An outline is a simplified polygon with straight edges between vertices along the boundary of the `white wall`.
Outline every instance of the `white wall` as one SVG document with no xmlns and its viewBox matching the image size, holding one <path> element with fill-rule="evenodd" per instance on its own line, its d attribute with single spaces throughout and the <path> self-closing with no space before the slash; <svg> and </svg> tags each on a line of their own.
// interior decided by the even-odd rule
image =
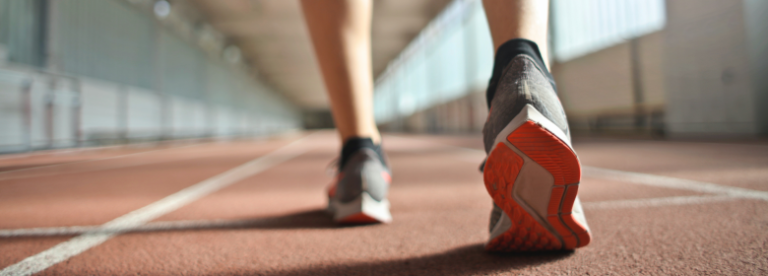
<svg viewBox="0 0 768 276">
<path fill-rule="evenodd" d="M 667 0 L 668 21 L 665 33 L 665 63 L 667 110 L 666 124 L 668 133 L 672 135 L 720 135 L 751 136 L 758 133 L 757 113 L 750 66 L 744 17 L 744 8 L 741 1 L 701 0 Z"/>
</svg>

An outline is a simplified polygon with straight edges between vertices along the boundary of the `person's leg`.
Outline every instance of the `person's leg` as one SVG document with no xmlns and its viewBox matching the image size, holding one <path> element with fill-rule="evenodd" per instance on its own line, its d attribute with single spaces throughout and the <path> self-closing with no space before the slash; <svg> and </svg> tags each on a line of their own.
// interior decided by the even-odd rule
<svg viewBox="0 0 768 276">
<path fill-rule="evenodd" d="M 355 137 L 362 138 L 371 138 L 376 145 L 380 142 L 380 135 L 374 121 L 372 106 L 373 83 L 371 61 L 371 50 L 370 35 L 372 12 L 372 0 L 301 0 L 303 11 L 330 100 L 334 120 L 343 142 Z"/>
<path fill-rule="evenodd" d="M 490 108 L 491 101 L 496 90 L 496 85 L 503 69 L 516 55 L 523 53 L 533 57 L 544 70 L 554 86 L 554 82 L 548 70 L 548 36 L 549 0 L 482 0 L 494 46 L 495 60 L 493 75 L 488 87 L 487 100 Z"/>
<path fill-rule="evenodd" d="M 554 81 L 547 68 L 547 40 L 548 0 L 483 0 L 495 48 L 494 68 L 487 92 L 489 115 L 483 130 L 485 148 L 488 155 L 483 167 L 485 185 L 494 202 L 490 226 L 490 237 L 485 249 L 493 251 L 570 250 L 587 245 L 592 240 L 577 195 L 580 178 L 580 164 L 570 144 L 570 133 L 563 108 L 558 98 Z"/>
<path fill-rule="evenodd" d="M 336 222 L 344 224 L 353 224 L 383 222 L 391 221 L 387 196 L 391 175 L 380 148 L 381 138 L 374 121 L 372 100 L 373 90 L 370 33 L 372 13 L 372 0 L 301 0 L 303 11 L 331 103 L 331 107 L 336 127 L 341 137 L 342 144 L 337 175 L 328 192 L 328 211 L 333 215 Z"/>
<path fill-rule="evenodd" d="M 530 40 L 536 43 L 541 51 L 542 57 L 546 63 L 548 60 L 548 35 L 549 1 L 545 0 L 483 0 L 483 4 L 491 33 L 495 51 L 498 51 L 500 46 L 511 39 L 522 38 Z"/>
</svg>

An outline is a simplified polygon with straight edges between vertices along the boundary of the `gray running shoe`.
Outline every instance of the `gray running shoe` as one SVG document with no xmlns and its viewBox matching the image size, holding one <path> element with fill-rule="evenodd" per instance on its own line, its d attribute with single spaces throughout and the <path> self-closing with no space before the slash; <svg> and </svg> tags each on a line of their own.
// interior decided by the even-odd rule
<svg viewBox="0 0 768 276">
<path fill-rule="evenodd" d="M 391 174 L 388 168 L 383 164 L 378 154 L 374 150 L 363 148 L 352 154 L 337 174 L 334 182 L 328 192 L 328 210 L 333 216 L 334 221 L 341 224 L 352 224 L 385 223 L 391 222 L 392 218 L 389 210 L 390 206 L 387 196 L 391 178 Z"/>
<path fill-rule="evenodd" d="M 513 57 L 504 68 L 497 81 L 490 107 L 490 114 L 483 130 L 485 149 L 488 154 L 483 169 L 485 185 L 494 202 L 490 226 L 490 237 L 485 247 L 487 251 L 502 252 L 548 250 L 570 250 L 588 245 L 591 237 L 577 194 L 581 170 L 579 161 L 572 148 L 565 114 L 546 70 L 529 55 L 520 54 Z"/>
</svg>

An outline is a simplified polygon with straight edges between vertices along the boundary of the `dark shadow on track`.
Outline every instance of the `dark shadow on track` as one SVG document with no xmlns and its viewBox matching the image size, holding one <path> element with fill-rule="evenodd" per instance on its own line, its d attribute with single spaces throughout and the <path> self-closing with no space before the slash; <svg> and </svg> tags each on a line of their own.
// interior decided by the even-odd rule
<svg viewBox="0 0 768 276">
<path fill-rule="evenodd" d="M 207 221 L 171 222 L 158 222 L 147 224 L 148 228 L 166 225 L 170 227 L 162 230 L 173 231 L 198 230 L 212 229 L 214 230 L 233 229 L 308 229 L 331 228 L 338 227 L 332 220 L 330 215 L 324 210 L 320 209 L 316 209 L 277 216 L 239 220 L 215 220 Z"/>
<path fill-rule="evenodd" d="M 256 272 L 252 274 L 246 272 L 242 273 L 232 273 L 223 275 L 273 275 L 277 276 L 300 275 L 480 275 L 494 273 L 508 273 L 512 274 L 516 271 L 532 269 L 537 266 L 566 258 L 573 255 L 573 251 L 568 251 L 533 253 L 497 254 L 485 253 L 483 244 L 474 244 L 427 256 L 388 261 L 345 264 L 326 266 L 316 266 L 273 273 Z"/>
<path fill-rule="evenodd" d="M 243 229 L 314 229 L 337 228 L 362 227 L 376 224 L 346 225 L 339 225 L 332 221 L 332 216 L 323 209 L 310 210 L 277 216 L 240 220 L 222 220 L 200 221 L 179 221 L 157 222 L 150 223 L 132 232 L 163 231 L 212 230 Z"/>
</svg>

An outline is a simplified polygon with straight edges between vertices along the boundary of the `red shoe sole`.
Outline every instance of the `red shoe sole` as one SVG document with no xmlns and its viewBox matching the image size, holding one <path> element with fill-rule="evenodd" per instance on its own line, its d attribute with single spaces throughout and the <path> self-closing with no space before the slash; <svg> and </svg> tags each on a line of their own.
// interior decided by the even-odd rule
<svg viewBox="0 0 768 276">
<path fill-rule="evenodd" d="M 362 212 L 355 214 L 346 217 L 340 220 L 336 221 L 337 224 L 347 225 L 370 224 L 378 223 L 382 223 L 382 222 Z"/>
<path fill-rule="evenodd" d="M 486 250 L 501 252 L 573 249 L 587 245 L 591 239 L 586 227 L 577 222 L 571 214 L 578 190 L 581 168 L 575 153 L 556 136 L 532 121 L 527 121 L 507 136 L 507 140 L 519 150 L 548 171 L 554 178 L 554 184 L 548 206 L 546 221 L 557 234 L 553 234 L 547 227 L 543 226 L 530 214 L 513 199 L 512 194 L 516 178 L 523 167 L 524 159 L 503 143 L 499 143 L 489 155 L 484 171 L 484 180 L 487 189 L 494 201 L 510 218 L 512 225 L 506 232 L 496 237 L 487 243 Z"/>
</svg>

